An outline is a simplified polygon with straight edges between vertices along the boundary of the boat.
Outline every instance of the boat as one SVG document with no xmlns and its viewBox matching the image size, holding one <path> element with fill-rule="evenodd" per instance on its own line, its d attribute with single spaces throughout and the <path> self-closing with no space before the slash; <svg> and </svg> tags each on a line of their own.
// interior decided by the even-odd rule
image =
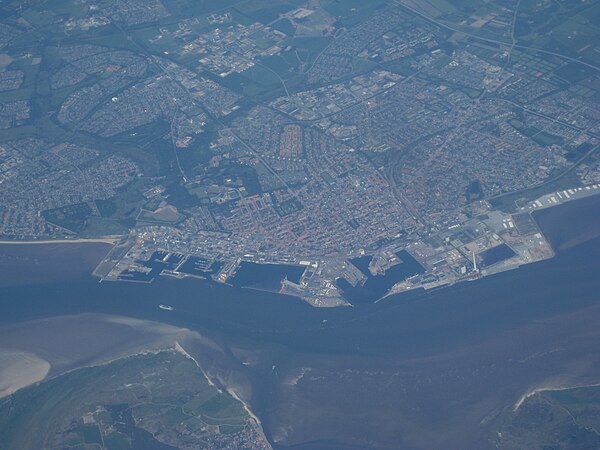
<svg viewBox="0 0 600 450">
<path fill-rule="evenodd" d="M 168 305 L 160 304 L 159 307 L 160 309 L 168 311 L 173 311 L 174 309 L 173 307 Z"/>
</svg>

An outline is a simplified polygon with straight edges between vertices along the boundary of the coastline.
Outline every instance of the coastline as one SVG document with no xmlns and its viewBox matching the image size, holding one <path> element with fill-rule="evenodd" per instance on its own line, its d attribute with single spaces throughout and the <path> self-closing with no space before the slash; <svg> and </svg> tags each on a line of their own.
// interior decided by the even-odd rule
<svg viewBox="0 0 600 450">
<path fill-rule="evenodd" d="M 173 346 L 174 351 L 178 352 L 187 358 L 194 362 L 194 363 L 203 374 L 207 381 L 210 386 L 218 387 L 211 379 L 195 358 L 188 353 L 180 343 L 176 340 L 174 347 Z M 258 426 L 262 428 L 262 424 L 260 420 L 252 411 L 247 403 L 243 400 L 239 396 L 231 386 L 225 386 L 227 392 L 235 399 L 241 403 L 248 414 L 256 423 Z"/>
<path fill-rule="evenodd" d="M 48 378 L 48 374 L 51 369 L 51 364 L 44 359 L 33 353 L 19 350 L 4 349 L 0 349 L 0 399 L 9 396 L 26 387 L 43 381 Z"/>
<path fill-rule="evenodd" d="M 83 313 L 22 322 L 0 328 L 0 399 L 29 386 L 58 377 L 79 369 L 100 366 L 133 356 L 177 349 L 176 344 L 181 339 L 196 334 L 189 329 L 152 321 L 121 316 L 98 313 Z M 83 335 L 83 339 L 93 339 L 96 343 L 83 349 L 76 343 L 68 343 L 69 337 L 53 339 L 59 331 L 68 335 Z M 116 336 L 116 340 L 101 341 L 100 337 L 106 333 Z"/>
<path fill-rule="evenodd" d="M 514 276 L 499 275 L 481 283 L 466 283 L 412 301 L 327 312 L 315 311 L 300 302 L 283 302 L 271 296 L 266 300 L 251 289 L 226 290 L 186 281 L 164 280 L 151 287 L 119 285 L 69 284 L 51 291 L 44 286 L 5 290 L 3 304 L 7 305 L 5 323 L 31 316 L 38 306 L 51 305 L 41 311 L 48 316 L 85 309 L 109 312 L 116 316 L 128 316 L 172 323 L 217 339 L 233 350 L 241 347 L 261 362 L 255 367 L 238 366 L 249 376 L 253 391 L 251 406 L 270 436 L 294 422 L 298 414 L 314 414 L 315 421 L 298 425 L 286 440 L 275 442 L 284 445 L 322 436 L 345 443 L 374 432 L 386 445 L 398 436 L 385 427 L 363 428 L 359 420 L 342 426 L 335 418 L 337 411 L 358 407 L 363 398 L 349 395 L 360 386 L 379 386 L 389 379 L 397 380 L 383 395 L 391 400 L 383 409 L 378 399 L 360 407 L 377 418 L 393 413 L 401 416 L 408 429 L 425 429 L 418 417 L 402 406 L 404 387 L 410 395 L 423 386 L 405 382 L 413 376 L 417 383 L 423 374 L 456 373 L 469 377 L 457 379 L 446 401 L 438 402 L 438 394 L 446 392 L 445 380 L 438 379 L 424 394 L 433 401 L 416 404 L 424 409 L 434 404 L 445 415 L 478 407 L 471 396 L 476 387 L 477 395 L 489 399 L 490 405 L 510 410 L 521 395 L 533 388 L 567 386 L 578 381 L 596 381 L 597 351 L 594 341 L 598 313 L 597 280 L 588 276 L 595 272 L 593 245 L 585 245 L 576 250 L 561 252 L 553 259 L 542 263 L 540 269 L 525 267 Z M 200 363 L 209 366 L 209 375 L 215 380 L 238 381 L 226 375 L 237 367 L 215 354 L 194 351 L 196 343 L 179 340 Z M 279 378 L 297 367 L 315 367 L 315 378 L 305 377 L 295 390 L 278 391 Z M 547 379 L 565 375 L 563 368 L 578 367 L 585 360 L 585 379 Z M 423 366 L 402 366 L 404 360 L 438 354 L 442 356 Z M 473 421 L 464 426 L 465 435 L 476 429 L 484 415 L 473 412 Z M 495 361 L 509 368 L 509 372 L 481 372 Z M 321 355 L 343 354 L 344 358 L 334 359 L 335 365 L 321 365 Z M 177 312 L 163 315 L 155 305 L 166 302 L 172 304 Z M 366 363 L 382 371 L 382 379 L 373 379 L 370 372 L 364 372 Z M 498 392 L 498 386 L 508 373 L 515 381 L 505 390 Z M 339 390 L 333 388 L 340 380 L 336 373 L 351 374 Z M 407 369 L 408 378 L 388 378 L 401 369 Z M 280 406 L 276 410 L 266 409 L 261 399 Z M 277 364 L 279 375 L 269 375 L 272 364 Z M 587 304 L 597 305 L 593 311 L 579 311 Z M 464 344 L 481 342 L 487 344 L 479 349 Z M 440 441 L 428 441 L 422 446 L 437 447 Z M 466 348 L 460 355 L 451 351 L 458 346 Z M 52 337 L 66 334 L 65 326 L 60 333 L 47 333 Z M 308 398 L 299 408 L 295 399 Z M 524 332 L 499 334 L 515 328 Z M 115 333 L 102 332 L 103 338 L 111 338 Z M 514 350 L 519 358 L 505 358 Z M 575 318 L 563 314 L 576 310 Z M 565 349 L 561 352 L 547 352 L 558 347 Z M 18 302 L 10 301 L 11 296 L 22 299 Z M 466 367 L 477 371 L 460 372 Z M 12 348 L 17 346 L 0 338 Z M 573 303 L 571 296 L 581 299 Z M 288 365 L 280 365 L 284 357 Z M 276 397 L 280 391 L 287 396 Z"/>
<path fill-rule="evenodd" d="M 557 391 L 564 391 L 574 389 L 596 387 L 600 387 L 600 381 L 599 383 L 581 384 L 572 385 L 568 386 L 556 387 L 547 387 L 535 388 L 529 391 L 520 398 L 515 404 L 512 411 L 516 413 L 526 400 L 535 395 L 539 393 Z"/>
</svg>

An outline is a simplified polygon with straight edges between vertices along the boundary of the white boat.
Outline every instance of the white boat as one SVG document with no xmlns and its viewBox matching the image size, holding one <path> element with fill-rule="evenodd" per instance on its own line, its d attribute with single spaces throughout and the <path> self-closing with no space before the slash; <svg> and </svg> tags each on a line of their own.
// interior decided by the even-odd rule
<svg viewBox="0 0 600 450">
<path fill-rule="evenodd" d="M 173 311 L 174 309 L 173 307 L 168 305 L 160 304 L 159 307 L 160 309 L 169 311 Z"/>
</svg>

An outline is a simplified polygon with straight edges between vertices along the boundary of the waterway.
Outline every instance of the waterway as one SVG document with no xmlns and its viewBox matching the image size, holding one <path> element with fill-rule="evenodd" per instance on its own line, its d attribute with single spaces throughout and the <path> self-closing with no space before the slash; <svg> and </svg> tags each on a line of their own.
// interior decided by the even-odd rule
<svg viewBox="0 0 600 450">
<path fill-rule="evenodd" d="M 281 281 L 285 279 L 294 283 L 299 283 L 306 267 L 294 265 L 274 264 L 261 264 L 250 262 L 242 262 L 233 277 L 229 279 L 229 282 L 236 287 L 249 287 L 277 292 L 281 287 Z"/>
<path fill-rule="evenodd" d="M 558 206 L 541 209 L 533 212 L 532 216 L 536 221 L 554 249 L 558 251 L 580 244 L 596 237 L 600 236 L 600 194 L 593 195 L 566 202 Z"/>
<path fill-rule="evenodd" d="M 488 448 L 491 424 L 498 413 L 511 407 L 522 395 L 537 387 L 580 381 L 600 381 L 600 351 L 598 347 L 600 312 L 600 238 L 592 231 L 585 242 L 557 247 L 556 258 L 431 292 L 415 291 L 395 296 L 376 304 L 358 302 L 354 308 L 316 309 L 292 297 L 227 286 L 198 279 L 173 280 L 160 277 L 150 284 L 104 282 L 82 275 L 63 281 L 0 287 L 0 324 L 9 324 L 30 319 L 87 312 L 96 312 L 147 319 L 194 329 L 218 343 L 228 364 L 211 359 L 211 369 L 225 379 L 248 387 L 251 407 L 263 422 L 267 436 L 278 448 L 394 448 L 400 445 L 416 448 Z M 573 206 L 558 211 L 549 219 L 565 243 L 564 229 L 580 230 L 579 216 Z M 160 310 L 159 304 L 171 304 L 173 311 Z M 548 225 L 536 217 L 553 241 Z M 580 206 L 584 210 L 591 205 L 587 201 Z"/>
<path fill-rule="evenodd" d="M 405 250 L 398 252 L 396 256 L 400 259 L 400 263 L 388 268 L 383 274 L 372 275 L 369 270 L 369 265 L 371 261 L 371 257 L 367 256 L 350 260 L 367 278 L 364 283 L 353 286 L 346 280 L 342 278 L 337 281 L 337 285 L 340 289 L 344 298 L 354 305 L 365 303 L 372 303 L 383 297 L 396 284 L 406 279 L 411 276 L 424 273 L 424 268 L 407 252 Z"/>
</svg>

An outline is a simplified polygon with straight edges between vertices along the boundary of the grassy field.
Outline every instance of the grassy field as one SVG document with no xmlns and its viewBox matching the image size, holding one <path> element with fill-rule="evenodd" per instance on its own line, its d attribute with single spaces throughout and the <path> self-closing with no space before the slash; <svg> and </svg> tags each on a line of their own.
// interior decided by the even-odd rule
<svg viewBox="0 0 600 450">
<path fill-rule="evenodd" d="M 105 448 L 162 448 L 153 436 L 160 435 L 161 442 L 179 446 L 193 438 L 199 448 L 216 439 L 227 444 L 230 435 L 243 431 L 247 425 L 248 415 L 240 402 L 210 384 L 192 360 L 175 351 L 164 351 L 157 354 L 145 354 L 119 360 L 106 365 L 81 369 L 20 391 L 0 404 L 0 448 L 36 448 L 55 447 L 101 445 Z M 29 433 L 34 428 L 37 433 Z"/>
<path fill-rule="evenodd" d="M 360 0 L 345 0 L 341 1 L 329 0 L 324 8 L 342 24 L 342 25 L 347 27 L 355 25 L 365 20 L 373 14 L 375 10 L 383 6 L 386 2 L 383 0 L 372 0 L 368 1 Z"/>
<path fill-rule="evenodd" d="M 500 429 L 501 438 L 497 438 L 497 447 L 502 449 L 517 448 L 540 449 L 544 448 L 561 449 L 585 449 L 600 448 L 600 387 L 595 386 L 552 391 L 552 390 L 539 392 L 525 400 L 518 410 L 507 417 Z"/>
</svg>

